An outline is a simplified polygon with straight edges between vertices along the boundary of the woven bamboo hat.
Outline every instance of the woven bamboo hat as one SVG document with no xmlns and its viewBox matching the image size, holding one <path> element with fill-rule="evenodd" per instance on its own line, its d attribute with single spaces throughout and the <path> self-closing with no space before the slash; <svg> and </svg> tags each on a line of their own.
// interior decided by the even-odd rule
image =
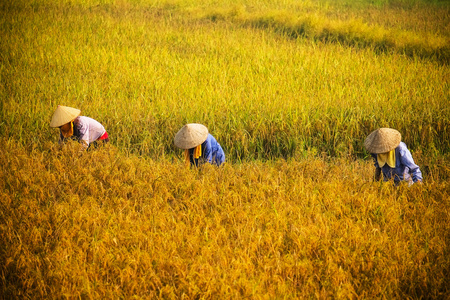
<svg viewBox="0 0 450 300">
<path fill-rule="evenodd" d="M 179 148 L 184 149 L 190 149 L 195 147 L 203 143 L 207 139 L 208 133 L 208 129 L 204 125 L 195 123 L 191 123 L 183 126 L 176 134 L 174 140 L 175 145 Z"/>
<path fill-rule="evenodd" d="M 368 135 L 364 143 L 365 148 L 371 153 L 376 154 L 385 153 L 390 151 L 396 148 L 400 144 L 401 140 L 401 134 L 397 130 L 389 128 L 379 128 Z"/>
<path fill-rule="evenodd" d="M 52 117 L 50 124 L 51 127 L 59 127 L 70 122 L 80 115 L 81 110 L 65 106 L 59 105 L 58 106 Z"/>
</svg>

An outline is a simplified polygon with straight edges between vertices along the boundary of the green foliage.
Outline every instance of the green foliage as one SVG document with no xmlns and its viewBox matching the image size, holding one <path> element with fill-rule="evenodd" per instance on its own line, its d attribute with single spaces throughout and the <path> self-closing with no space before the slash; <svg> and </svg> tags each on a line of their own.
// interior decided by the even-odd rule
<svg viewBox="0 0 450 300">
<path fill-rule="evenodd" d="M 369 25 L 365 23 L 360 19 L 337 20 L 329 19 L 324 14 L 307 14 L 296 16 L 290 12 L 284 11 L 277 11 L 257 13 L 248 13 L 241 9 L 237 14 L 235 7 L 227 11 L 216 11 L 207 15 L 206 18 L 215 21 L 220 20 L 225 21 L 230 19 L 239 24 L 256 28 L 271 29 L 285 36 L 293 38 L 305 37 L 310 39 L 328 42 L 340 43 L 360 48 L 368 47 L 378 51 L 394 51 L 414 57 L 418 57 L 431 58 L 445 64 L 449 64 L 450 54 L 450 46 L 447 37 L 428 34 L 424 36 L 413 32 L 391 30 L 387 30 L 382 27 L 373 25 Z"/>
<path fill-rule="evenodd" d="M 205 8 L 186 2 L 139 3 L 125 2 L 56 2 L 37 1 L 30 4 L 16 2 L 3 4 L 1 48 L 1 136 L 13 138 L 23 143 L 55 140 L 56 132 L 47 126 L 56 105 L 62 104 L 80 108 L 83 113 L 102 122 L 111 134 L 112 143 L 125 150 L 154 157 L 178 154 L 172 143 L 173 135 L 185 122 L 200 122 L 205 124 L 224 147 L 230 161 L 302 156 L 303 151 L 312 148 L 333 155 L 350 155 L 365 156 L 362 141 L 371 130 L 381 126 L 394 127 L 401 131 L 409 146 L 426 150 L 431 146 L 443 153 L 449 150 L 449 140 L 448 76 L 448 66 L 438 63 L 448 59 L 448 43 L 441 37 L 429 33 L 424 40 L 419 33 L 370 25 L 358 19 L 339 20 L 323 17 L 331 8 L 320 10 L 311 1 L 296 5 L 289 11 L 266 5 L 260 7 L 236 5 L 231 8 L 212 8 L 211 4 L 205 3 Z"/>
</svg>

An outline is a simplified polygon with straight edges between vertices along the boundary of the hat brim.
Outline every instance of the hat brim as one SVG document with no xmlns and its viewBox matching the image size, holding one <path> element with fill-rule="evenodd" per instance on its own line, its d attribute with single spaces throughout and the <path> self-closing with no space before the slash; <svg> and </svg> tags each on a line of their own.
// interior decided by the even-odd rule
<svg viewBox="0 0 450 300">
<path fill-rule="evenodd" d="M 190 123 L 183 126 L 176 134 L 174 139 L 174 143 L 178 148 L 185 149 L 190 149 L 195 147 L 201 144 L 206 140 L 208 135 L 208 131 L 207 127 L 201 124 L 194 123 Z"/>
<path fill-rule="evenodd" d="M 50 124 L 50 126 L 56 128 L 68 123 L 72 121 L 80 115 L 81 111 L 81 110 L 75 108 L 59 105 L 58 106 L 53 115 Z"/>
<path fill-rule="evenodd" d="M 401 141 L 401 134 L 397 130 L 389 128 L 379 128 L 368 135 L 364 143 L 365 148 L 371 153 L 376 154 L 385 153 L 397 148 Z"/>
</svg>

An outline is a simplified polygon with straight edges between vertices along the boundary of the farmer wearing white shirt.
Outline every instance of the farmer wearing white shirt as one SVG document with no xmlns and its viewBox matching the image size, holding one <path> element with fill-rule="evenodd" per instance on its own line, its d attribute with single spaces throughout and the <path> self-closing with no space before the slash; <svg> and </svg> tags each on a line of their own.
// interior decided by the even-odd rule
<svg viewBox="0 0 450 300">
<path fill-rule="evenodd" d="M 59 105 L 53 115 L 50 125 L 52 127 L 60 129 L 60 143 L 64 142 L 65 140 L 69 138 L 77 140 L 82 143 L 82 147 L 85 149 L 89 148 L 91 144 L 96 144 L 99 142 L 109 142 L 109 137 L 103 125 L 91 118 L 84 116 L 79 116 L 81 111 L 77 109 L 65 106 Z"/>
</svg>

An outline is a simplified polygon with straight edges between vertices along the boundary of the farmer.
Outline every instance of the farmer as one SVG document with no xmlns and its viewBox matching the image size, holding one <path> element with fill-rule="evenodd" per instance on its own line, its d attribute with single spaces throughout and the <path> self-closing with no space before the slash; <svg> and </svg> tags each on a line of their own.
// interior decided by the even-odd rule
<svg viewBox="0 0 450 300">
<path fill-rule="evenodd" d="M 213 136 L 208 133 L 208 129 L 202 124 L 191 123 L 183 126 L 175 135 L 174 142 L 177 147 L 185 150 L 185 161 L 187 165 L 193 165 L 198 166 L 203 163 L 206 162 L 220 166 L 225 160 L 225 155 L 223 149 Z"/>
<path fill-rule="evenodd" d="M 393 179 L 395 184 L 398 185 L 400 181 L 407 181 L 410 185 L 417 182 L 422 182 L 422 174 L 418 165 L 415 164 L 411 154 L 404 142 L 401 142 L 401 135 L 397 130 L 388 128 L 379 128 L 368 135 L 364 143 L 365 148 L 370 152 L 373 159 L 376 170 L 375 171 L 375 180 L 379 180 L 382 172 L 384 181 L 387 181 Z"/>
<path fill-rule="evenodd" d="M 88 149 L 91 145 L 97 146 L 99 142 L 104 143 L 109 142 L 108 134 L 102 124 L 91 118 L 84 116 L 79 116 L 81 111 L 77 109 L 65 106 L 59 105 L 58 106 L 52 117 L 50 125 L 52 127 L 60 129 L 60 137 L 59 142 L 62 143 L 67 139 L 71 138 L 71 139 L 79 141 L 82 145 L 82 149 L 84 150 Z"/>
</svg>

